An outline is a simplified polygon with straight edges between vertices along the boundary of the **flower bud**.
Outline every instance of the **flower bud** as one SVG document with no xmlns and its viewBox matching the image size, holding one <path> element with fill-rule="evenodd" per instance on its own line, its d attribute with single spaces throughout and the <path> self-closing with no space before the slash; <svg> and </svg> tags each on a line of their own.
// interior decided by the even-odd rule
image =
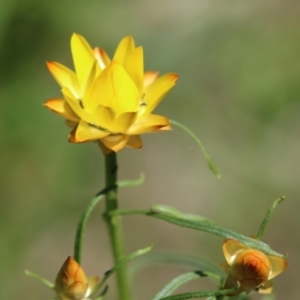
<svg viewBox="0 0 300 300">
<path fill-rule="evenodd" d="M 257 250 L 253 249 L 249 249 L 241 252 L 236 257 L 232 265 L 231 264 L 231 269 L 230 273 L 245 289 L 250 290 L 254 289 L 261 285 L 263 282 L 267 281 L 270 271 L 270 262 L 265 254 Z"/>
<path fill-rule="evenodd" d="M 59 299 L 64 300 L 80 300 L 85 298 L 86 293 L 88 289 L 88 280 L 83 270 L 77 262 L 73 258 L 69 256 L 64 263 L 57 276 L 55 282 L 55 289 Z"/>
<path fill-rule="evenodd" d="M 280 257 L 267 255 L 261 251 L 251 248 L 233 239 L 226 239 L 223 243 L 223 250 L 226 261 L 222 266 L 224 270 L 228 275 L 225 285 L 226 290 L 237 286 L 237 291 L 227 296 L 234 296 L 244 291 L 249 292 L 252 290 L 256 290 L 260 293 L 271 293 L 272 289 L 272 283 L 270 280 L 284 271 L 287 266 L 287 261 Z"/>
</svg>

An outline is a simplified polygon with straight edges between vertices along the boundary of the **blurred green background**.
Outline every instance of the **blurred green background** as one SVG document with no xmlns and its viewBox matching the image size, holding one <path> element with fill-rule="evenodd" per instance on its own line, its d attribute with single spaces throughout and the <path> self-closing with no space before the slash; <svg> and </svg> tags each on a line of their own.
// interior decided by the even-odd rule
<svg viewBox="0 0 300 300">
<path fill-rule="evenodd" d="M 73 31 L 82 34 L 92 46 L 102 46 L 111 56 L 121 38 L 132 34 L 137 44 L 144 47 L 146 69 L 177 73 L 181 76 L 177 85 L 155 111 L 185 124 L 199 136 L 213 156 L 223 176 L 221 180 L 216 179 L 207 168 L 201 153 L 193 141 L 179 130 L 164 133 L 143 136 L 144 146 L 141 151 L 125 150 L 119 154 L 120 179 L 136 179 L 142 171 L 146 174 L 146 182 L 140 187 L 120 190 L 122 208 L 145 208 L 158 203 L 175 206 L 184 212 L 204 215 L 227 227 L 246 235 L 255 234 L 269 206 L 278 196 L 287 195 L 287 200 L 276 211 L 266 231 L 264 240 L 276 250 L 289 255 L 289 269 L 275 280 L 275 299 L 298 299 L 298 279 L 300 242 L 298 217 L 300 209 L 299 159 L 300 147 L 300 2 L 295 0 L 181 0 L 74 1 L 2 0 L 0 4 L 0 99 L 1 173 L 0 264 L 0 299 L 50 299 L 54 293 L 38 282 L 25 276 L 23 270 L 27 268 L 53 281 L 64 260 L 72 251 L 77 220 L 90 198 L 103 187 L 103 158 L 95 144 L 73 145 L 67 142 L 68 130 L 63 120 L 41 106 L 49 98 L 60 96 L 59 88 L 46 68 L 45 61 L 54 60 L 72 67 L 69 43 Z M 172 250 L 206 257 L 218 265 L 223 261 L 221 247 L 222 239 L 200 232 L 179 228 L 155 219 L 135 216 L 123 219 L 127 253 L 154 243 L 156 250 Z M 113 265 L 106 230 L 100 215 L 104 207 L 100 205 L 89 222 L 85 238 L 83 266 L 89 275 L 100 274 Z M 184 270 L 168 266 L 156 266 L 143 270 L 134 280 L 134 299 L 149 300 L 167 281 Z M 198 281 L 180 291 L 216 287 Z M 110 279 L 111 288 L 107 299 L 116 299 L 114 284 Z M 252 299 L 260 299 L 254 293 Z"/>
</svg>

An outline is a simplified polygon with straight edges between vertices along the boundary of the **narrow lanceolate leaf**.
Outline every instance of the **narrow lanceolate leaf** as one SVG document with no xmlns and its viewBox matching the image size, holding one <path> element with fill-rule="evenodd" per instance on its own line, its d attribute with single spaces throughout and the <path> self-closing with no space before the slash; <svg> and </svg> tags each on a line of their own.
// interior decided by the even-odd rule
<svg viewBox="0 0 300 300">
<path fill-rule="evenodd" d="M 141 173 L 140 178 L 139 178 L 135 180 L 126 180 L 118 181 L 117 184 L 118 187 L 134 187 L 139 186 L 143 184 L 145 180 L 145 174 Z"/>
<path fill-rule="evenodd" d="M 34 278 L 43 283 L 47 286 L 52 289 L 54 288 L 54 284 L 49 281 L 41 276 L 37 274 L 27 270 L 24 271 L 26 275 Z"/>
<path fill-rule="evenodd" d="M 99 290 L 105 283 L 109 277 L 111 275 L 117 270 L 128 263 L 132 260 L 140 256 L 145 254 L 150 251 L 153 247 L 152 243 L 151 245 L 145 248 L 141 249 L 138 250 L 125 257 L 117 264 L 112 268 L 106 271 L 103 278 L 96 288 L 96 290 Z"/>
<path fill-rule="evenodd" d="M 159 213 L 154 211 L 146 214 L 166 221 L 170 223 L 178 225 L 178 226 L 190 228 L 198 230 L 203 231 L 227 238 L 231 238 L 237 240 L 251 248 L 257 249 L 269 255 L 273 255 L 281 257 L 284 257 L 284 255 L 278 253 L 273 250 L 266 244 L 258 240 L 243 235 L 235 232 L 229 229 L 225 228 L 213 223 L 208 222 L 205 220 L 203 221 L 193 220 L 189 218 L 185 218 L 183 215 L 179 216 L 175 214 L 176 215 L 170 215 L 170 211 L 166 214 Z"/>
<path fill-rule="evenodd" d="M 284 258 L 284 255 L 274 251 L 266 244 L 256 239 L 242 235 L 231 230 L 220 226 L 205 219 L 203 220 L 198 220 L 194 218 L 191 219 L 189 215 L 187 217 L 179 212 L 175 209 L 171 209 L 169 206 L 167 210 L 158 209 L 159 206 L 156 205 L 149 210 L 151 211 L 143 210 L 116 210 L 111 213 L 111 216 L 116 215 L 124 215 L 137 214 L 151 216 L 179 226 L 193 229 L 206 232 L 226 238 L 230 238 L 239 241 L 244 244 L 250 248 L 256 249 L 261 251 L 268 255 L 272 255 L 277 256 Z"/>
<path fill-rule="evenodd" d="M 236 288 L 233 289 L 219 290 L 214 291 L 210 290 L 206 291 L 192 292 L 183 293 L 171 296 L 164 297 L 159 299 L 160 300 L 181 300 L 192 299 L 208 297 L 216 296 L 225 295 L 232 293 L 236 291 Z"/>
<path fill-rule="evenodd" d="M 194 221 L 198 221 L 210 223 L 214 223 L 213 221 L 202 216 L 193 214 L 189 214 L 181 213 L 180 211 L 173 207 L 172 206 L 162 205 L 158 204 L 160 205 L 155 205 L 151 206 L 151 211 L 156 213 L 160 213 L 160 214 L 172 216 L 182 219 Z"/>
<path fill-rule="evenodd" d="M 221 178 L 221 175 L 211 156 L 205 148 L 203 144 L 199 138 L 188 128 L 182 124 L 176 121 L 172 120 L 170 120 L 170 124 L 176 126 L 180 128 L 188 134 L 196 143 L 200 148 L 203 154 L 209 168 L 217 177 L 217 178 Z"/>
<path fill-rule="evenodd" d="M 139 272 L 140 270 L 149 266 L 158 265 L 164 265 L 169 264 L 174 266 L 175 265 L 186 268 L 193 269 L 200 269 L 208 271 L 216 274 L 221 277 L 224 276 L 224 272 L 221 270 L 220 266 L 213 263 L 201 257 L 184 253 L 170 252 L 150 252 L 140 257 L 132 262 L 130 266 L 130 275 L 133 276 Z"/>
<path fill-rule="evenodd" d="M 100 294 L 100 295 L 95 298 L 95 300 L 103 300 L 105 295 L 106 295 L 106 294 L 108 290 L 108 286 L 105 286 L 103 290 Z"/>
<path fill-rule="evenodd" d="M 257 235 L 257 239 L 261 239 L 265 230 L 266 226 L 270 220 L 272 216 L 274 211 L 279 203 L 280 203 L 285 200 L 285 197 L 283 196 L 274 201 L 274 202 L 268 211 L 260 227 Z"/>
<path fill-rule="evenodd" d="M 115 184 L 114 186 L 108 187 L 102 190 L 95 195 L 90 201 L 87 206 L 78 223 L 76 235 L 74 249 L 74 258 L 80 265 L 81 261 L 82 249 L 84 232 L 85 230 L 86 224 L 93 210 L 96 206 L 103 198 L 104 195 L 108 192 L 116 187 Z M 136 180 L 126 181 L 121 181 L 117 183 L 118 188 L 119 187 L 134 186 L 138 186 L 143 183 L 145 178 L 144 174 L 141 174 L 140 178 Z"/>
<path fill-rule="evenodd" d="M 200 271 L 195 271 L 193 272 L 188 272 L 180 275 L 169 282 L 153 299 L 154 300 L 158 300 L 162 298 L 170 295 L 177 289 L 182 285 L 192 280 L 197 279 L 200 277 L 214 277 L 212 278 L 217 279 L 220 281 L 221 278 L 217 275 L 216 274 L 212 275 L 212 273 L 208 273 Z"/>
</svg>

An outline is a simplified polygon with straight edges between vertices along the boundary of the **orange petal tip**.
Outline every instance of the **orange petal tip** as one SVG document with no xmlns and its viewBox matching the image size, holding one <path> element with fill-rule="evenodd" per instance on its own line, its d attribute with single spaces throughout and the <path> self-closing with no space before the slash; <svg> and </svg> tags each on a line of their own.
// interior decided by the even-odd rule
<svg viewBox="0 0 300 300">
<path fill-rule="evenodd" d="M 179 76 L 178 74 L 174 73 L 170 73 L 169 76 L 170 74 L 170 79 L 171 79 L 175 82 L 178 80 Z"/>
<path fill-rule="evenodd" d="M 48 68 L 49 69 L 50 69 L 54 66 L 55 62 L 53 61 L 46 61 L 46 65 Z"/>
</svg>

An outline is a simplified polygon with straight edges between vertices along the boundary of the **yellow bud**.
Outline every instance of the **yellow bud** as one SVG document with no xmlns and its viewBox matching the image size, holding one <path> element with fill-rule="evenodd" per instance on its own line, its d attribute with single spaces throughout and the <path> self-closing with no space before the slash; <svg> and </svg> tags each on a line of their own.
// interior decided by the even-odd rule
<svg viewBox="0 0 300 300">
<path fill-rule="evenodd" d="M 230 273 L 245 289 L 250 290 L 254 289 L 258 287 L 263 283 L 268 280 L 268 278 L 270 271 L 270 262 L 265 254 L 257 250 L 253 249 L 249 249 L 241 252 L 236 257 L 231 267 Z"/>
<path fill-rule="evenodd" d="M 280 257 L 267 255 L 261 251 L 251 248 L 233 239 L 226 239 L 223 243 L 223 251 L 226 261 L 222 266 L 225 272 L 228 273 L 224 288 L 228 289 L 236 287 L 237 291 L 226 296 L 234 296 L 244 291 L 249 292 L 253 290 L 266 294 L 272 292 L 272 286 L 271 279 L 283 272 L 287 266 L 286 260 Z"/>
<path fill-rule="evenodd" d="M 55 289 L 58 296 L 62 300 L 79 300 L 84 299 L 88 288 L 88 280 L 84 272 L 80 266 L 70 255 L 64 263 L 57 276 L 55 282 Z"/>
</svg>

